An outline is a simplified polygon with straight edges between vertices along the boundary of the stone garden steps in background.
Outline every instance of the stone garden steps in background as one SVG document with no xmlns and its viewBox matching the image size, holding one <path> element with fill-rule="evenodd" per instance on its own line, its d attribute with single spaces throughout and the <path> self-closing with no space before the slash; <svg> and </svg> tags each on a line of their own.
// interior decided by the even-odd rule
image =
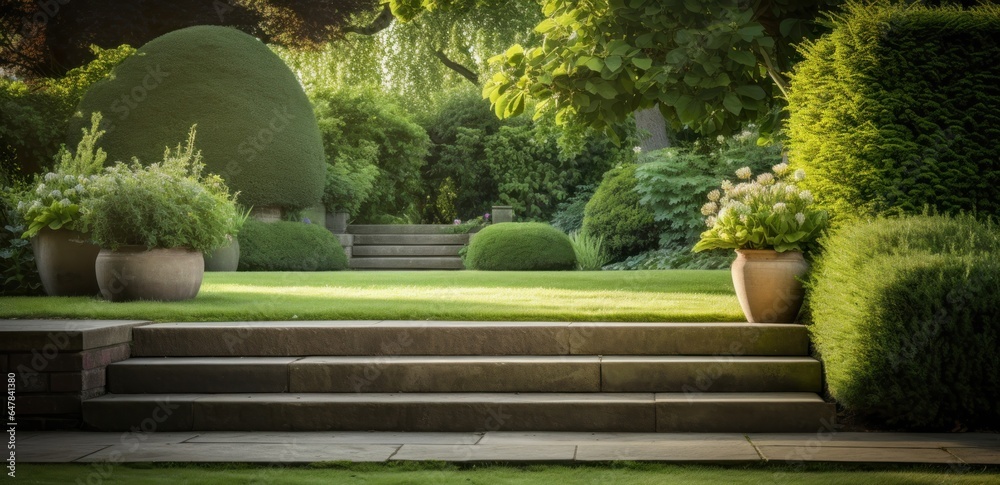
<svg viewBox="0 0 1000 485">
<path fill-rule="evenodd" d="M 458 252 L 469 242 L 470 234 L 456 234 L 449 232 L 454 226 L 444 225 L 350 225 L 347 230 L 353 240 L 352 255 L 349 266 L 353 269 L 370 270 L 458 270 L 465 269 Z"/>
<path fill-rule="evenodd" d="M 809 356 L 806 329 L 799 325 L 712 323 L 440 322 L 356 321 L 352 322 L 255 322 L 151 324 L 133 329 L 133 358 L 109 366 L 107 387 L 113 393 L 84 402 L 85 423 L 99 430 L 123 431 L 153 418 L 157 430 L 317 430 L 468 431 L 484 430 L 666 432 L 812 432 L 832 426 L 835 409 L 816 394 L 821 390 L 821 364 Z"/>
</svg>

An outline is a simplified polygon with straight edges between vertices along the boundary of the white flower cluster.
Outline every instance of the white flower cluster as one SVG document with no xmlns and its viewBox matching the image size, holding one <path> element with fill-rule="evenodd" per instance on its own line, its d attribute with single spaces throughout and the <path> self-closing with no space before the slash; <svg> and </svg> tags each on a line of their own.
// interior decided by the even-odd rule
<svg viewBox="0 0 1000 485">
<path fill-rule="evenodd" d="M 705 234 L 713 236 L 737 247 L 745 247 L 752 234 L 765 234 L 769 242 L 773 238 L 781 239 L 782 235 L 802 231 L 812 234 L 815 226 L 825 224 L 825 214 L 819 214 L 815 218 L 811 215 L 823 212 L 810 208 L 814 201 L 811 191 L 801 189 L 795 184 L 806 176 L 802 170 L 792 170 L 785 162 L 772 166 L 772 171 L 754 175 L 749 167 L 743 167 L 734 172 L 739 182 L 723 181 L 720 190 L 714 190 L 707 194 L 708 202 L 701 207 L 701 212 L 706 218 L 705 223 L 711 230 Z"/>
</svg>

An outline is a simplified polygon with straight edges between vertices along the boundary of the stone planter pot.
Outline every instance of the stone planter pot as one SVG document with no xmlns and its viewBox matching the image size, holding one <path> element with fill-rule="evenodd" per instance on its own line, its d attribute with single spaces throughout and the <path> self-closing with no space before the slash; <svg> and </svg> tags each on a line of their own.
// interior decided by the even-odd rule
<svg viewBox="0 0 1000 485">
<path fill-rule="evenodd" d="M 207 272 L 230 272 L 237 271 L 240 255 L 240 245 L 237 237 L 231 236 L 231 244 L 221 247 L 204 256 L 204 270 Z"/>
<path fill-rule="evenodd" d="M 328 230 L 335 234 L 346 234 L 350 215 L 348 212 L 334 212 L 334 213 L 326 215 L 326 226 Z"/>
<path fill-rule="evenodd" d="M 731 268 L 732 276 L 737 296 L 748 322 L 753 323 L 795 323 L 805 295 L 801 281 L 797 280 L 808 271 L 808 264 L 804 259 L 801 252 L 795 251 L 779 253 L 773 250 L 736 250 L 737 256 Z"/>
<path fill-rule="evenodd" d="M 95 263 L 101 248 L 90 243 L 88 236 L 79 232 L 62 229 L 54 230 L 44 227 L 31 241 L 40 277 L 46 294 L 50 296 L 94 296 L 100 292 L 95 271 Z"/>
<path fill-rule="evenodd" d="M 204 270 L 204 256 L 199 252 L 182 248 L 149 250 L 140 246 L 125 246 L 116 250 L 102 249 L 97 257 L 96 271 L 101 294 L 110 301 L 153 300 L 162 301 L 175 301 L 191 299 L 197 295 L 203 278 Z"/>
</svg>

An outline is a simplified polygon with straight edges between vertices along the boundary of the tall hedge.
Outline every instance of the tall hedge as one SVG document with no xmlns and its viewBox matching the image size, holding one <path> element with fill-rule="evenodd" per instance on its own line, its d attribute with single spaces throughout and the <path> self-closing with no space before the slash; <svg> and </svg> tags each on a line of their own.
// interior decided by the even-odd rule
<svg viewBox="0 0 1000 485">
<path fill-rule="evenodd" d="M 197 26 L 168 33 L 149 42 L 115 68 L 109 78 L 92 86 L 82 99 L 78 109 L 81 114 L 70 127 L 68 144 L 74 147 L 81 134 L 80 129 L 93 111 L 103 112 L 107 132 L 101 141 L 110 162 L 136 156 L 145 163 L 161 160 L 164 148 L 184 140 L 191 125 L 198 124 L 197 148 L 202 150 L 208 171 L 223 176 L 231 189 L 241 191 L 240 199 L 245 205 L 301 208 L 317 204 L 323 191 L 326 172 L 324 150 L 311 105 L 293 73 L 264 43 L 236 29 L 212 26 Z"/>
<path fill-rule="evenodd" d="M 1000 143 L 1000 47 L 1000 9 L 994 5 L 974 8 L 906 6 L 877 2 L 871 5 L 849 3 L 844 14 L 834 18 L 833 32 L 801 48 L 805 59 L 795 67 L 789 97 L 790 158 L 795 167 L 807 169 L 806 187 L 812 189 L 818 200 L 840 218 L 855 214 L 918 213 L 927 205 L 946 213 L 975 210 L 982 214 L 1000 214 Z"/>
<path fill-rule="evenodd" d="M 1000 360 L 995 355 L 1000 342 L 1000 232 L 995 225 L 978 223 L 968 216 L 957 218 L 919 216 L 895 220 L 886 219 L 848 224 L 824 242 L 824 252 L 816 262 L 809 286 L 810 331 L 817 353 L 823 359 L 829 393 L 847 410 L 892 427 L 945 430 L 961 427 L 994 429 L 1000 422 Z"/>
<path fill-rule="evenodd" d="M 605 249 L 612 261 L 620 261 L 626 258 L 657 247 L 663 225 L 655 221 L 653 211 L 640 203 L 641 196 L 636 189 L 637 185 L 636 172 L 639 165 L 629 164 L 608 171 L 584 210 L 583 231 L 593 236 L 603 238 Z"/>
</svg>

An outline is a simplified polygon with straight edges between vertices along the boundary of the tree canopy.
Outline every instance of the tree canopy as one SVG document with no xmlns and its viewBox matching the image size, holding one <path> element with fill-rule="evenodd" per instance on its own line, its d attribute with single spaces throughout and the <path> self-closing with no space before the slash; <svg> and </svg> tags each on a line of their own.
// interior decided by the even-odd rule
<svg viewBox="0 0 1000 485">
<path fill-rule="evenodd" d="M 107 49 L 126 44 L 138 47 L 159 36 L 175 30 L 196 25 L 217 25 L 234 27 L 266 42 L 296 48 L 318 48 L 333 39 L 340 38 L 369 14 L 379 12 L 381 0 L 307 0 L 176 0 L 168 2 L 156 0 L 133 0 L 126 2 L 113 2 L 102 0 L 0 0 L 0 73 L 15 74 L 23 77 L 60 76 L 68 70 L 84 64 L 91 59 L 90 46 L 95 45 Z"/>
<path fill-rule="evenodd" d="M 610 126 L 638 110 L 657 106 L 674 130 L 688 128 L 700 134 L 731 133 L 771 112 L 774 100 L 787 84 L 783 74 L 796 58 L 792 43 L 815 36 L 821 27 L 815 20 L 821 10 L 842 2 L 838 0 L 782 0 L 747 2 L 736 0 L 597 0 L 586 2 L 567 0 L 544 0 L 542 7 L 543 20 L 534 27 L 542 40 L 527 47 L 515 44 L 491 61 L 496 72 L 485 83 L 483 95 L 489 98 L 498 117 L 509 117 L 522 113 L 528 100 L 538 101 L 537 115 L 555 111 L 558 121 L 611 131 Z M 393 13 L 402 20 L 417 18 L 422 12 L 464 8 L 482 3 L 477 0 L 389 0 Z"/>
</svg>

